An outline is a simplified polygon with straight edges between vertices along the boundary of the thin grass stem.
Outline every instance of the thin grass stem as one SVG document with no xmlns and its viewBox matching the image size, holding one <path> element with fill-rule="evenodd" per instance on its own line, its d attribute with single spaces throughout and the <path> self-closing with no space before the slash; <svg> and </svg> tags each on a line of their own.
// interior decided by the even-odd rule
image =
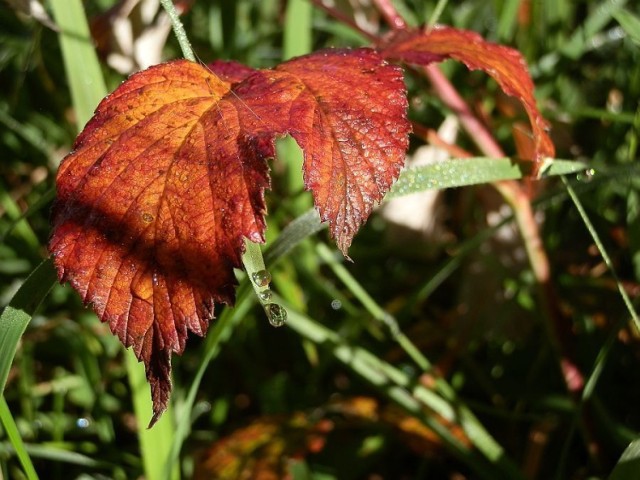
<svg viewBox="0 0 640 480">
<path fill-rule="evenodd" d="M 435 26 L 447 5 L 449 0 L 439 0 L 427 23 L 427 28 L 431 28 Z"/>
<path fill-rule="evenodd" d="M 565 176 L 561 176 L 562 180 L 570 197 L 574 204 L 581 218 L 598 249 L 606 265 L 609 269 L 617 285 L 618 290 L 627 309 L 635 325 L 636 329 L 640 332 L 640 319 L 637 312 L 616 272 L 610 257 L 606 249 L 581 202 L 579 198 Z"/>
</svg>

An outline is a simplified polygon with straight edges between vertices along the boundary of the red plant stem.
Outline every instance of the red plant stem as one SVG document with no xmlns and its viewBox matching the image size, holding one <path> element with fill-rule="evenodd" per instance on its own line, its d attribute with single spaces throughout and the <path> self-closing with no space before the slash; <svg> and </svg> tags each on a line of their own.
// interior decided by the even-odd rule
<svg viewBox="0 0 640 480">
<path fill-rule="evenodd" d="M 521 186 L 516 181 L 501 181 L 493 184 L 513 209 L 534 274 L 539 284 L 547 284 L 550 280 L 550 264 L 541 240 L 537 223 L 528 197 Z M 495 157 L 505 157 L 504 152 L 489 132 L 473 113 L 457 91 L 436 65 L 431 65 L 424 68 L 426 74 L 439 97 L 450 109 L 459 115 L 461 123 L 474 142 L 485 155 Z"/>
<path fill-rule="evenodd" d="M 454 144 L 448 142 L 440 137 L 436 130 L 424 126 L 416 122 L 412 122 L 413 132 L 414 134 L 425 141 L 425 142 L 438 147 L 448 152 L 452 157 L 461 158 L 466 158 L 474 156 L 470 152 Z"/>
<path fill-rule="evenodd" d="M 500 181 L 492 184 L 510 206 L 514 214 L 532 270 L 535 276 L 541 301 L 541 307 L 548 321 L 546 322 L 550 340 L 558 356 L 559 366 L 567 389 L 577 400 L 584 386 L 584 377 L 573 359 L 570 325 L 563 319 L 558 307 L 554 288 L 552 284 L 550 263 L 540 236 L 539 226 L 535 218 L 533 209 L 526 191 L 517 181 Z M 488 156 L 503 157 L 504 153 L 493 137 L 479 120 L 473 114 L 464 100 L 436 65 L 430 65 L 424 69 L 440 99 L 455 112 L 459 114 L 461 123 L 481 151 Z"/>
<path fill-rule="evenodd" d="M 567 389 L 574 401 L 577 408 L 581 410 L 585 440 L 589 445 L 591 457 L 596 463 L 601 464 L 601 454 L 602 450 L 596 440 L 597 437 L 581 405 L 581 396 L 584 386 L 584 377 L 574 360 L 571 346 L 572 334 L 570 324 L 564 320 L 560 311 L 552 282 L 550 263 L 540 236 L 539 226 L 535 218 L 530 199 L 522 185 L 514 181 L 493 182 L 495 187 L 512 209 L 536 280 L 541 301 L 541 309 L 545 314 L 545 323 L 552 346 L 557 356 L 560 370 Z M 503 157 L 504 153 L 491 134 L 472 112 L 464 100 L 435 64 L 423 68 L 439 97 L 446 105 L 459 115 L 462 124 L 481 151 L 488 156 Z M 390 26 L 395 29 L 406 28 L 406 25 L 389 0 L 373 0 Z"/>
<path fill-rule="evenodd" d="M 373 0 L 373 3 L 377 8 L 387 23 L 395 30 L 402 30 L 407 28 L 407 24 L 403 17 L 399 14 L 394 6 L 390 0 Z"/>
<path fill-rule="evenodd" d="M 437 65 L 433 64 L 423 68 L 423 70 L 430 81 L 436 93 L 443 103 L 451 110 L 458 115 L 461 123 L 474 142 L 483 153 L 488 156 L 497 158 L 506 156 L 503 151 L 494 138 L 472 112 L 468 105 L 449 81 Z"/>
</svg>

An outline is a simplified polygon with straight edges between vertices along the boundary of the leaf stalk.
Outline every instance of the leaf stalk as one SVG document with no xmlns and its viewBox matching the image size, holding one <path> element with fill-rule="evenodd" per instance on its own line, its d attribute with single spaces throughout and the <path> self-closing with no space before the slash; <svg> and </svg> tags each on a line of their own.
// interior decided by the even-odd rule
<svg viewBox="0 0 640 480">
<path fill-rule="evenodd" d="M 196 59 L 192 48 L 182 22 L 179 17 L 179 15 L 172 0 L 160 0 L 160 3 L 167 13 L 170 19 L 174 33 L 177 39 L 185 59 L 196 62 Z"/>
</svg>

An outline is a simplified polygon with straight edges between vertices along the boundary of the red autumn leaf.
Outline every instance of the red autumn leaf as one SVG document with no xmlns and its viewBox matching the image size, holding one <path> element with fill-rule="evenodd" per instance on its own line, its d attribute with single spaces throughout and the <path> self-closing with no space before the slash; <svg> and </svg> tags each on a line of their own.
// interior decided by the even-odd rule
<svg viewBox="0 0 640 480">
<path fill-rule="evenodd" d="M 395 32 L 381 43 L 381 53 L 386 58 L 411 64 L 425 65 L 451 58 L 462 62 L 470 69 L 481 69 L 494 78 L 505 93 L 515 97 L 521 101 L 530 119 L 535 145 L 534 160 L 538 168 L 546 157 L 555 157 L 555 149 L 547 133 L 548 125 L 537 108 L 534 96 L 534 86 L 522 55 L 516 50 L 486 41 L 481 36 L 474 32 L 448 27 L 437 27 L 428 31 L 420 30 L 408 30 Z"/>
<path fill-rule="evenodd" d="M 345 253 L 358 229 L 398 175 L 408 143 L 407 102 L 400 69 L 386 64 L 373 49 L 321 52 L 289 61 L 272 70 L 253 71 L 228 65 L 219 68 L 222 79 L 199 64 L 179 60 L 154 67 L 134 75 L 100 103 L 95 114 L 76 141 L 73 152 L 63 160 L 57 178 L 58 194 L 53 214 L 53 234 L 49 245 L 61 281 L 68 281 L 128 348 L 132 346 L 137 357 L 145 363 L 154 405 L 153 423 L 166 407 L 171 389 L 171 353 L 182 353 L 189 330 L 203 336 L 214 313 L 214 304 L 234 302 L 234 267 L 240 267 L 244 238 L 264 242 L 264 189 L 269 187 L 267 160 L 275 156 L 274 138 L 288 134 L 294 137 L 305 152 L 304 174 L 306 187 L 313 192 L 316 205 L 341 250 Z"/>
<path fill-rule="evenodd" d="M 442 437 L 419 419 L 402 411 L 393 405 L 382 405 L 373 397 L 345 397 L 306 412 L 297 412 L 287 415 L 263 416 L 215 441 L 195 461 L 193 479 L 200 480 L 215 478 L 220 480 L 246 478 L 267 480 L 292 478 L 291 459 L 302 459 L 322 451 L 326 445 L 340 445 L 346 433 L 352 438 L 365 438 L 375 432 L 386 437 L 391 433 L 417 455 L 428 457 L 445 455 Z M 460 426 L 431 412 L 430 419 L 468 448 L 473 445 Z"/>
<path fill-rule="evenodd" d="M 340 249 L 345 255 L 354 235 L 368 217 L 374 205 L 380 202 L 398 175 L 404 163 L 404 156 L 407 149 L 410 126 L 405 116 L 408 104 L 401 71 L 389 67 L 379 68 L 378 54 L 368 50 L 360 50 L 360 55 L 328 52 L 307 57 L 305 62 L 290 61 L 277 68 L 299 78 L 303 78 L 313 105 L 300 128 L 289 132 L 305 152 L 304 171 L 305 187 L 313 192 L 314 200 L 322 221 L 328 221 L 331 233 Z M 319 73 L 309 78 L 307 69 Z M 335 55 L 340 55 L 339 61 L 332 61 Z M 364 63 L 362 55 L 371 59 Z"/>
<path fill-rule="evenodd" d="M 361 423 L 391 427 L 399 436 L 402 441 L 419 455 L 429 456 L 442 453 L 442 439 L 432 428 L 424 423 L 418 418 L 400 410 L 393 405 L 382 405 L 374 398 L 361 396 L 342 398 L 333 402 L 328 406 L 327 410 L 334 413 L 339 413 L 352 424 Z M 461 427 L 431 412 L 430 417 L 457 438 L 460 443 L 470 447 L 471 443 Z"/>
</svg>

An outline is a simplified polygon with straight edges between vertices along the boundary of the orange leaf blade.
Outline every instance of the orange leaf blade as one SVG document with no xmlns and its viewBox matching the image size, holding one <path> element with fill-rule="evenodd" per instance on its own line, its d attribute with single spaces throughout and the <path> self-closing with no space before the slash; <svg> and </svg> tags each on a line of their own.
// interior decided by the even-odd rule
<svg viewBox="0 0 640 480">
<path fill-rule="evenodd" d="M 232 267 L 240 267 L 244 236 L 261 242 L 264 228 L 264 189 L 269 186 L 266 162 L 251 153 L 251 143 L 238 140 L 237 114 L 224 98 L 230 87 L 203 67 L 192 62 L 178 61 L 154 67 L 133 76 L 100 104 L 94 116 L 76 142 L 75 149 L 62 163 L 57 177 L 58 193 L 53 216 L 53 235 L 49 244 L 61 281 L 69 281 L 127 347 L 132 346 L 138 358 L 144 361 L 152 388 L 155 418 L 165 409 L 171 388 L 170 354 L 183 352 L 188 330 L 203 336 L 213 315 L 214 302 L 233 303 L 235 281 Z"/>
<path fill-rule="evenodd" d="M 279 66 L 277 70 L 294 75 L 312 98 L 311 112 L 290 131 L 305 153 L 304 174 L 306 188 L 313 192 L 316 206 L 323 221 L 329 221 L 332 236 L 345 256 L 354 235 L 369 216 L 375 204 L 379 203 L 397 177 L 404 163 L 411 127 L 406 117 L 407 101 L 402 72 L 399 68 L 389 65 L 373 50 L 360 49 L 355 51 L 336 50 L 292 60 Z"/>
</svg>

